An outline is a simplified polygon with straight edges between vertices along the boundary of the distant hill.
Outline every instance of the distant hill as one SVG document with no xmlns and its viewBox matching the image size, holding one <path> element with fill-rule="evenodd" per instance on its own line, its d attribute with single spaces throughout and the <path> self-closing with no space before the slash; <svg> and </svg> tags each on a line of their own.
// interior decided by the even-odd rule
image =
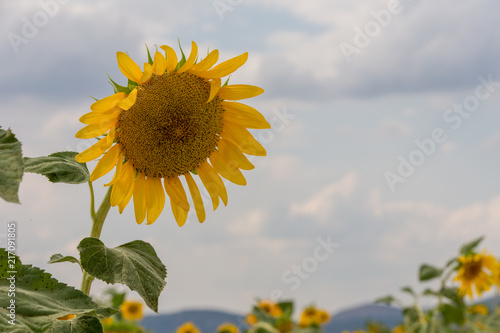
<svg viewBox="0 0 500 333">
<path fill-rule="evenodd" d="M 144 327 L 157 333 L 175 333 L 176 328 L 186 322 L 191 321 L 200 329 L 202 333 L 215 333 L 218 326 L 226 321 L 234 324 L 239 327 L 241 331 L 247 327 L 244 321 L 244 316 L 242 315 L 210 310 L 190 310 L 169 314 L 164 314 L 145 317 L 141 324 Z M 324 327 L 324 333 L 340 333 L 344 330 L 352 330 L 364 328 L 366 321 L 369 320 L 381 322 L 392 327 L 402 321 L 402 316 L 400 310 L 392 307 L 377 305 L 364 305 L 339 312 L 332 316 L 332 321 Z"/>
</svg>

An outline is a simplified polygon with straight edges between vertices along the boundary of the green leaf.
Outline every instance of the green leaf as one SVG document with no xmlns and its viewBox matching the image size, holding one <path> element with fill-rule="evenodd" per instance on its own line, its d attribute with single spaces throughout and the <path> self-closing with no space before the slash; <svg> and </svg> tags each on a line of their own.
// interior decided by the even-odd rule
<svg viewBox="0 0 500 333">
<path fill-rule="evenodd" d="M 433 289 L 425 289 L 422 294 L 422 295 L 427 296 L 437 296 L 438 294 L 437 292 L 432 290 Z"/>
<path fill-rule="evenodd" d="M 483 241 L 484 237 L 480 237 L 470 242 L 463 245 L 460 250 L 460 254 L 463 255 L 468 255 L 472 253 L 479 244 Z"/>
<path fill-rule="evenodd" d="M 120 283 L 127 285 L 130 289 L 136 291 L 144 300 L 149 307 L 156 312 L 158 311 L 158 298 L 165 285 L 166 269 L 153 248 L 149 243 L 142 241 L 135 241 L 113 248 L 106 247 L 99 239 L 89 237 L 82 240 L 78 246 L 80 253 L 80 260 L 83 267 L 88 273 L 97 278 L 111 284 Z"/>
<path fill-rule="evenodd" d="M 14 256 L 0 248 L 0 331 L 11 329 L 12 325 L 7 322 L 12 319 L 9 306 L 15 305 L 15 322 L 16 332 L 24 332 L 35 333 L 44 332 L 52 326 L 58 318 L 69 314 L 82 315 L 99 315 L 105 317 L 110 316 L 118 311 L 100 307 L 88 296 L 76 289 L 58 281 L 42 269 L 22 264 L 18 257 Z"/>
<path fill-rule="evenodd" d="M 93 316 L 82 316 L 76 318 L 72 320 L 59 320 L 46 332 L 51 333 L 103 333 L 103 328 L 98 318 Z"/>
<path fill-rule="evenodd" d="M 425 281 L 433 279 L 441 276 L 442 272 L 442 270 L 435 267 L 427 264 L 424 264 L 420 266 L 419 275 L 419 280 L 421 281 Z"/>
<path fill-rule="evenodd" d="M 407 286 L 402 288 L 401 287 L 401 291 L 405 292 L 413 296 L 416 296 L 416 294 L 411 287 Z"/>
<path fill-rule="evenodd" d="M 78 152 L 60 152 L 45 156 L 33 158 L 24 158 L 25 168 L 25 172 L 37 173 L 46 176 L 52 183 L 60 183 L 77 184 L 89 182 L 89 172 L 85 163 L 79 163 L 73 158 L 78 154 Z"/>
<path fill-rule="evenodd" d="M 294 308 L 294 305 L 292 301 L 287 301 L 285 302 L 281 302 L 277 304 L 280 309 L 281 309 L 283 314 L 282 316 L 286 318 L 290 318 L 292 316 Z"/>
<path fill-rule="evenodd" d="M 443 320 L 446 324 L 449 324 L 454 323 L 459 325 L 463 325 L 465 321 L 465 314 L 463 310 L 449 304 L 442 304 L 440 308 L 440 310 Z"/>
<path fill-rule="evenodd" d="M 61 254 L 55 254 L 51 256 L 49 261 L 47 262 L 50 264 L 56 263 L 67 262 L 75 263 L 81 266 L 79 260 L 72 256 L 64 256 Z"/>
<path fill-rule="evenodd" d="M 13 203 L 19 203 L 18 193 L 19 185 L 22 179 L 23 173 L 23 165 L 21 143 L 16 138 L 9 128 L 7 131 L 0 128 L 0 197 L 4 199 L 5 201 Z"/>
<path fill-rule="evenodd" d="M 382 303 L 380 304 L 390 305 L 395 302 L 395 298 L 393 296 L 389 295 L 389 296 L 382 297 L 375 300 L 374 303 L 377 304 Z"/>
<path fill-rule="evenodd" d="M 179 37 L 178 39 L 178 43 L 181 53 L 182 57 L 181 59 L 178 63 L 175 69 L 176 71 L 181 67 L 183 66 L 186 61 L 186 58 L 181 45 Z"/>
</svg>

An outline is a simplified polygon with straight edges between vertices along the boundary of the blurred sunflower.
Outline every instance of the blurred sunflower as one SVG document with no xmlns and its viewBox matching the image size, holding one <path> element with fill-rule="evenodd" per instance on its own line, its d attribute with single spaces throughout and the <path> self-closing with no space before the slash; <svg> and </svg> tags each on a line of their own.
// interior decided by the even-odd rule
<svg viewBox="0 0 500 333">
<path fill-rule="evenodd" d="M 467 308 L 467 312 L 472 314 L 476 314 L 487 315 L 489 312 L 489 308 L 482 304 L 477 304 Z"/>
<path fill-rule="evenodd" d="M 281 316 L 283 312 L 279 305 L 274 302 L 270 300 L 260 300 L 257 305 L 257 307 L 263 311 L 265 313 L 271 316 L 276 318 Z"/>
<path fill-rule="evenodd" d="M 493 282 L 493 278 L 492 274 L 495 274 L 496 270 L 496 259 L 484 251 L 479 254 L 470 254 L 466 256 L 460 256 L 458 259 L 460 266 L 458 270 L 457 275 L 454 280 L 460 282 L 459 291 L 460 295 L 466 295 L 473 299 L 473 291 L 474 289 L 479 297 L 482 293 L 489 290 Z"/>
<path fill-rule="evenodd" d="M 192 322 L 189 322 L 185 323 L 181 326 L 177 328 L 176 333 L 200 333 L 200 330 Z"/>
<path fill-rule="evenodd" d="M 253 314 L 248 314 L 245 319 L 245 321 L 249 326 L 253 326 L 254 325 L 258 322 L 258 318 Z"/>
<path fill-rule="evenodd" d="M 314 325 L 322 325 L 328 322 L 331 318 L 329 314 L 324 310 L 318 309 L 314 306 L 309 306 L 303 310 L 299 318 L 299 323 L 298 323 L 300 327 L 308 327 Z"/>
<path fill-rule="evenodd" d="M 237 333 L 239 332 L 238 327 L 231 323 L 224 323 L 217 328 L 217 333 Z"/>
<path fill-rule="evenodd" d="M 143 305 L 141 302 L 135 301 L 124 301 L 120 307 L 120 311 L 123 318 L 123 319 L 128 320 L 139 320 L 143 318 Z"/>
<path fill-rule="evenodd" d="M 255 168 L 243 154 L 266 156 L 266 151 L 247 129 L 261 129 L 270 128 L 269 124 L 259 112 L 250 106 L 234 101 L 254 97 L 262 93 L 263 89 L 250 85 L 221 85 L 221 79 L 234 72 L 247 61 L 248 52 L 214 66 L 219 58 L 218 50 L 213 50 L 203 60 L 196 62 L 199 50 L 193 41 L 191 52 L 187 59 L 183 55 L 179 62 L 176 52 L 168 45 L 159 47 L 165 52 L 165 56 L 157 50 L 152 59 L 149 54 L 143 70 L 125 53 L 117 52 L 118 67 L 129 80 L 127 88 L 112 82 L 116 93 L 91 104 L 91 111 L 80 118 L 81 122 L 88 125 L 76 133 L 77 138 L 86 139 L 103 137 L 91 147 L 76 156 L 78 162 L 88 162 L 102 156 L 89 178 L 93 181 L 116 169 L 113 179 L 106 186 L 113 185 L 110 200 L 112 206 L 117 206 L 121 214 L 133 196 L 136 223 L 141 223 L 146 219 L 148 225 L 152 223 L 160 216 L 165 204 L 165 191 L 169 197 L 172 211 L 179 226 L 185 223 L 190 207 L 181 177 L 183 176 L 190 192 L 199 222 L 205 221 L 205 211 L 199 188 L 192 175 L 197 175 L 210 195 L 214 211 L 219 206 L 219 198 L 227 205 L 228 196 L 221 176 L 238 185 L 246 185 L 246 181 L 241 171 Z"/>
</svg>

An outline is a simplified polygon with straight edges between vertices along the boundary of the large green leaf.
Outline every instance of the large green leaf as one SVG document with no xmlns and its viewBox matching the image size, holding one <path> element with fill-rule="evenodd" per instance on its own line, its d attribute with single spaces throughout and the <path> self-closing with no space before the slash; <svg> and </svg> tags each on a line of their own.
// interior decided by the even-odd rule
<svg viewBox="0 0 500 333">
<path fill-rule="evenodd" d="M 7 131 L 0 128 L 0 197 L 4 199 L 6 202 L 19 203 L 18 193 L 19 185 L 22 179 L 23 173 L 23 165 L 21 145 L 9 128 Z"/>
<path fill-rule="evenodd" d="M 58 322 L 57 318 L 70 314 L 81 315 L 98 315 L 106 317 L 116 313 L 114 309 L 103 308 L 98 305 L 88 296 L 76 289 L 58 281 L 42 269 L 28 265 L 23 265 L 19 259 L 4 249 L 0 249 L 0 332 L 38 333 L 44 332 Z M 10 320 L 14 320 L 15 326 L 9 324 Z M 15 317 L 10 313 L 15 311 Z"/>
<path fill-rule="evenodd" d="M 75 156 L 79 153 L 68 151 L 66 152 L 62 152 L 54 153 L 48 156 L 44 156 L 33 158 L 24 158 L 25 172 L 36 173 L 46 176 L 51 182 L 56 183 L 78 184 L 88 182 L 90 177 L 88 170 L 85 163 L 80 163 L 75 160 Z"/>
<path fill-rule="evenodd" d="M 112 284 L 119 283 L 125 284 L 132 290 L 137 291 L 149 307 L 156 312 L 158 311 L 158 298 L 165 285 L 166 269 L 153 248 L 149 243 L 142 241 L 135 241 L 124 244 L 115 248 L 107 248 L 99 239 L 90 237 L 82 240 L 78 247 L 80 254 L 80 261 L 84 269 L 90 274 L 96 278 Z"/>
<path fill-rule="evenodd" d="M 76 318 L 72 320 L 59 320 L 46 332 L 51 333 L 103 333 L 103 328 L 98 318 L 93 316 L 82 316 Z"/>
</svg>

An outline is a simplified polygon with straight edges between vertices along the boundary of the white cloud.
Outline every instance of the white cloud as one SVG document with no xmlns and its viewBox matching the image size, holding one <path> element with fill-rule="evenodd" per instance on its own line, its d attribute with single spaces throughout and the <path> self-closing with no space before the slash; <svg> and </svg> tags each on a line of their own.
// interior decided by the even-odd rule
<svg viewBox="0 0 500 333">
<path fill-rule="evenodd" d="M 291 215 L 298 216 L 302 215 L 315 217 L 319 221 L 325 223 L 337 206 L 339 199 L 349 198 L 358 185 L 357 175 L 353 173 L 349 173 L 339 181 L 334 183 L 331 183 L 309 199 L 302 203 L 292 203 L 290 206 Z"/>
<path fill-rule="evenodd" d="M 261 230 L 263 225 L 267 219 L 267 215 L 265 211 L 258 209 L 256 209 L 249 212 L 243 213 L 241 218 L 236 220 L 229 223 L 227 228 L 229 233 L 232 235 L 257 235 Z"/>
</svg>

